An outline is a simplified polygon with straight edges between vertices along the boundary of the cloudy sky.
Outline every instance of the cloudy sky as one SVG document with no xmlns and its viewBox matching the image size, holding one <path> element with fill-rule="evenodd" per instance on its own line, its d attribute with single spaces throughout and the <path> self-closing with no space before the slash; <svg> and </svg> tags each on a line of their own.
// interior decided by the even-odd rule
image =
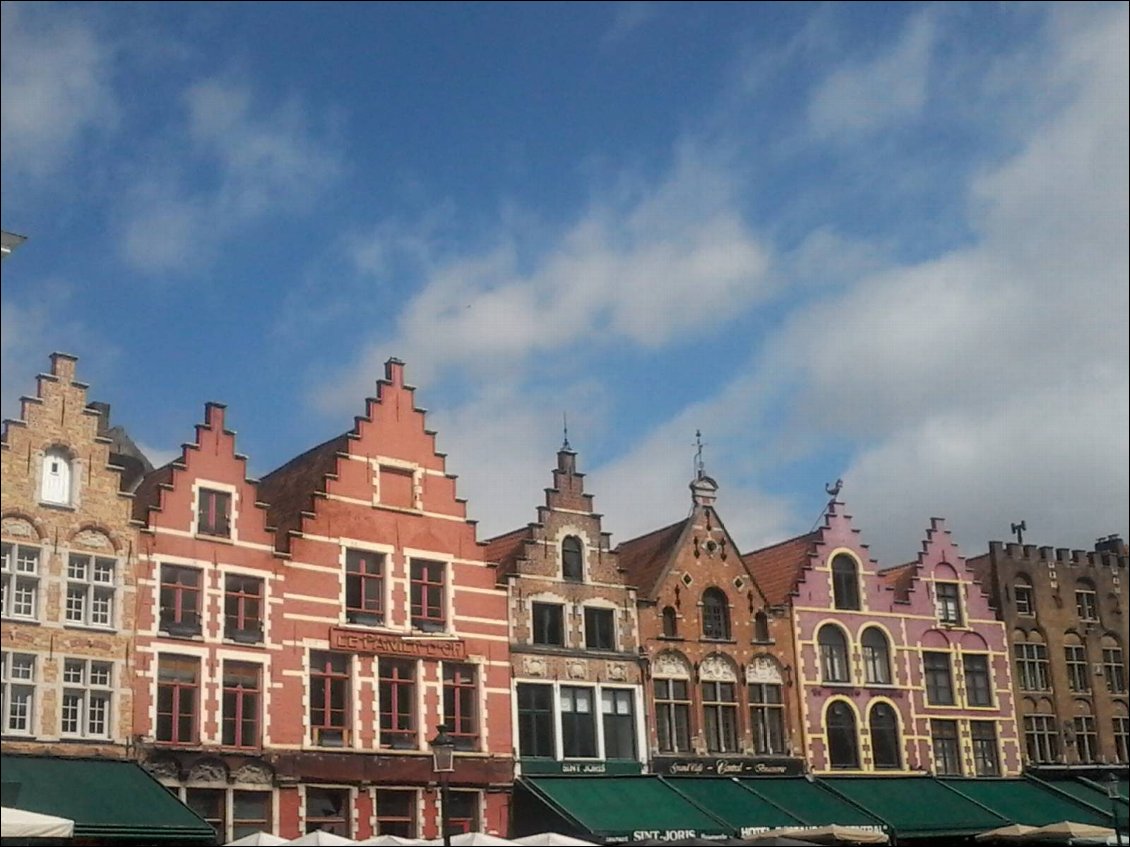
<svg viewBox="0 0 1130 847">
<path fill-rule="evenodd" d="M 401 358 L 484 539 L 532 520 L 568 420 L 568 436 L 615 543 L 684 517 L 697 431 L 701 429 L 706 470 L 720 483 L 719 513 L 744 550 L 810 530 L 826 505 L 825 484 L 843 479 L 842 498 L 882 566 L 912 559 L 932 516 L 944 517 L 965 554 L 981 552 L 1023 518 L 1028 543 L 1090 549 L 1098 536 L 1128 532 L 1128 4 L 388 3 L 3 3 L 2 51 L 2 228 L 29 238 L 4 264 L 2 294 L 2 414 L 12 418 L 54 349 L 79 355 L 79 374 L 158 463 L 172 457 L 212 400 L 223 402 L 255 476 L 351 426 L 391 355 Z"/>
</svg>

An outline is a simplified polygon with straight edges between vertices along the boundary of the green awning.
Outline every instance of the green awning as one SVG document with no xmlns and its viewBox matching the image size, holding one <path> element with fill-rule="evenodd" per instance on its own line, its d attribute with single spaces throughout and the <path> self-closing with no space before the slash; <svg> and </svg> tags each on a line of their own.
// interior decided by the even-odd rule
<svg viewBox="0 0 1130 847">
<path fill-rule="evenodd" d="M 558 815 L 575 824 L 582 831 L 604 839 L 637 840 L 648 838 L 663 838 L 734 835 L 734 828 L 704 811 L 655 776 L 603 777 L 599 776 L 573 777 L 522 777 L 521 784 Z"/>
<path fill-rule="evenodd" d="M 1070 821 L 1108 827 L 1111 819 L 1091 804 L 1066 795 L 1033 780 L 1021 779 L 944 779 L 942 784 L 965 797 L 987 807 L 1012 822 L 1036 827 L 1063 821 Z"/>
<path fill-rule="evenodd" d="M 121 760 L 69 758 L 7 754 L 0 756 L 0 789 L 3 805 L 75 820 L 74 839 L 89 839 L 210 845 L 216 843 L 216 834 L 212 827 L 190 810 L 135 762 Z"/>
<path fill-rule="evenodd" d="M 884 821 L 819 786 L 819 781 L 810 781 L 803 777 L 766 777 L 744 779 L 740 781 L 744 788 L 761 797 L 808 826 L 840 825 L 873 829 L 886 829 Z"/>
<path fill-rule="evenodd" d="M 972 835 L 1011 823 L 1011 819 L 996 813 L 950 789 L 936 779 L 929 777 L 870 778 L 865 777 L 819 778 L 820 785 L 865 809 L 888 824 L 896 837 L 934 837 Z"/>
<path fill-rule="evenodd" d="M 764 829 L 804 825 L 805 821 L 792 815 L 745 787 L 755 780 L 719 777 L 712 778 L 692 777 L 663 777 L 660 779 L 697 806 L 730 825 L 743 837 Z"/>
</svg>

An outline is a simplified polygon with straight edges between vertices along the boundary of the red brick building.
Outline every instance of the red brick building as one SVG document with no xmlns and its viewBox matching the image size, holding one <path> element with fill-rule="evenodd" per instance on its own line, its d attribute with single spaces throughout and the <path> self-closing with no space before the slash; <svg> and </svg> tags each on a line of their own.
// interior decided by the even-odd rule
<svg viewBox="0 0 1130 847">
<path fill-rule="evenodd" d="M 652 771 L 673 774 L 779 775 L 799 773 L 803 766 L 802 736 L 795 708 L 793 657 L 788 617 L 768 603 L 715 510 L 717 484 L 700 470 L 691 486 L 692 507 L 687 519 L 618 545 L 617 550 L 628 581 L 638 589 L 641 654 L 646 657 L 648 731 Z"/>
<path fill-rule="evenodd" d="M 223 406 L 212 405 L 182 459 L 147 479 L 145 643 L 137 716 L 151 769 L 230 836 L 256 825 L 290 838 L 320 828 L 359 839 L 382 833 L 433 838 L 439 831 L 439 807 L 429 742 L 445 723 L 458 746 L 448 809 L 453 828 L 505 833 L 513 771 L 506 602 L 444 464 L 403 376 L 403 364 L 393 359 L 353 429 L 297 457 L 253 484 L 223 424 Z"/>
<path fill-rule="evenodd" d="M 225 407 L 209 403 L 192 442 L 184 445 L 181 458 L 147 475 L 137 492 L 134 513 L 141 527 L 138 554 L 139 593 L 134 728 L 143 765 L 215 828 L 224 841 L 260 830 L 272 831 L 286 825 L 286 792 L 270 761 L 275 738 L 292 705 L 286 700 L 283 664 L 273 660 L 282 650 L 285 575 L 283 557 L 277 554 L 255 483 L 247 479 L 246 460 L 235 452 L 235 435 L 225 428 Z"/>
</svg>

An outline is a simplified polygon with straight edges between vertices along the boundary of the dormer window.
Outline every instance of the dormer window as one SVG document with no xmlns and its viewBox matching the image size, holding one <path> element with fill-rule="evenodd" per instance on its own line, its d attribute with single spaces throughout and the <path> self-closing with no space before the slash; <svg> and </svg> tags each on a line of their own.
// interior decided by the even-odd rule
<svg viewBox="0 0 1130 847">
<path fill-rule="evenodd" d="M 71 501 L 72 470 L 70 457 L 68 451 L 57 446 L 46 451 L 43 461 L 41 488 L 41 502 L 63 505 L 70 505 Z"/>
<path fill-rule="evenodd" d="M 563 538 L 561 546 L 562 576 L 564 580 L 576 582 L 583 582 L 583 544 L 577 536 L 570 535 Z"/>
</svg>

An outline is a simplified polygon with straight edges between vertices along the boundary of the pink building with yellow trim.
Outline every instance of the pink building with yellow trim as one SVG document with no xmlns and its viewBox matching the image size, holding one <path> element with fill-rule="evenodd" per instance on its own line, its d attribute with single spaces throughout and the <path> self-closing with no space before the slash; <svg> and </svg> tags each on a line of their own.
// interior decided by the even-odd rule
<svg viewBox="0 0 1130 847">
<path fill-rule="evenodd" d="M 799 712 L 809 768 L 813 773 L 867 775 L 926 773 L 953 776 L 1007 776 L 1019 774 L 1021 766 L 1005 630 L 940 520 L 934 519 L 917 560 L 882 572 L 839 501 L 830 502 L 822 526 L 810 533 L 743 556 L 771 603 L 788 610 L 797 662 Z"/>
</svg>

